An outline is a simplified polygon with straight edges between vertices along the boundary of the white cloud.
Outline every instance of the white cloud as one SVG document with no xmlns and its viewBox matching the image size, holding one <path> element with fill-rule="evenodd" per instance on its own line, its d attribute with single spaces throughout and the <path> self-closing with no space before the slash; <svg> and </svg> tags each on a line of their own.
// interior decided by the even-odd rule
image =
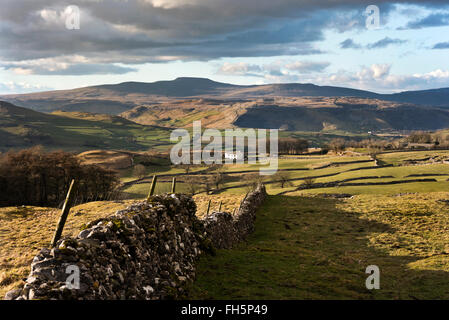
<svg viewBox="0 0 449 320">
<path fill-rule="evenodd" d="M 19 82 L 7 81 L 5 82 L 0 82 L 0 94 L 4 94 L 25 93 L 39 91 L 50 90 L 51 88 L 46 87 L 39 84 L 32 84 L 24 82 Z"/>
<path fill-rule="evenodd" d="M 285 68 L 289 70 L 301 73 L 321 72 L 322 71 L 330 65 L 330 63 L 326 62 L 321 62 L 301 61 L 296 61 L 294 62 L 285 64 Z"/>
<path fill-rule="evenodd" d="M 134 68 L 123 67 L 113 64 L 98 63 L 95 59 L 90 59 L 81 55 L 69 55 L 67 56 L 60 56 L 52 58 L 46 58 L 26 60 L 14 62 L 4 62 L 0 61 L 0 68 L 7 70 L 11 70 L 13 73 L 21 75 L 39 74 L 48 75 L 73 75 L 94 73 L 101 74 L 121 74 L 136 71 Z"/>
<path fill-rule="evenodd" d="M 369 67 L 363 67 L 360 71 L 356 73 L 356 77 L 360 79 L 358 80 L 365 81 L 365 80 L 369 81 L 373 79 L 382 79 L 386 77 L 389 73 L 390 71 L 391 65 L 387 64 L 374 64 Z"/>
<path fill-rule="evenodd" d="M 194 5 L 200 3 L 200 1 L 198 0 L 143 0 L 143 2 L 151 3 L 154 7 L 158 8 L 158 7 L 166 9 L 170 9 L 180 7 L 187 5 Z"/>
<path fill-rule="evenodd" d="M 72 55 L 70 56 L 62 56 L 51 58 L 46 58 L 26 60 L 16 62 L 12 63 L 0 63 L 0 67 L 1 66 L 7 69 L 15 70 L 16 69 L 27 70 L 31 73 L 36 73 L 37 70 L 40 70 L 50 72 L 59 71 L 67 69 L 71 65 L 77 63 L 85 63 L 88 61 L 85 57 L 78 55 Z"/>
<path fill-rule="evenodd" d="M 331 64 L 327 62 L 299 61 L 283 60 L 279 60 L 268 64 L 259 65 L 244 63 L 245 62 L 232 63 L 226 62 L 218 69 L 217 73 L 225 75 L 240 76 L 248 76 L 264 78 L 267 83 L 274 82 L 278 83 L 285 82 L 292 82 L 300 80 L 300 75 L 322 72 Z"/>
<path fill-rule="evenodd" d="M 226 75 L 247 75 L 251 73 L 258 73 L 262 72 L 261 66 L 246 63 L 242 62 L 238 63 L 232 63 L 226 62 L 219 68 L 218 73 Z"/>
<path fill-rule="evenodd" d="M 439 69 L 424 73 L 418 73 L 406 75 L 391 74 L 391 65 L 387 64 L 374 64 L 368 67 L 364 66 L 357 72 L 350 72 L 341 70 L 326 77 L 315 77 L 312 81 L 318 84 L 322 84 L 349 87 L 368 90 L 372 90 L 380 92 L 393 92 L 409 90 L 415 90 L 428 89 L 440 87 L 449 87 L 449 70 L 443 70 Z"/>
<path fill-rule="evenodd" d="M 411 90 L 429 89 L 439 87 L 449 87 L 449 70 L 438 69 L 430 71 L 426 73 L 418 73 L 406 75 L 391 74 L 392 65 L 387 63 L 381 64 L 374 64 L 367 66 L 361 66 L 359 70 L 355 71 L 349 71 L 342 69 L 333 73 L 324 73 L 325 69 L 330 65 L 326 62 L 296 61 L 279 60 L 269 64 L 259 65 L 250 64 L 241 62 L 237 63 L 224 63 L 219 69 L 218 74 L 237 76 L 250 76 L 257 77 L 261 79 L 258 83 L 286 83 L 291 82 L 312 83 L 320 85 L 327 85 L 356 88 L 366 90 L 381 92 L 393 92 Z"/>
</svg>

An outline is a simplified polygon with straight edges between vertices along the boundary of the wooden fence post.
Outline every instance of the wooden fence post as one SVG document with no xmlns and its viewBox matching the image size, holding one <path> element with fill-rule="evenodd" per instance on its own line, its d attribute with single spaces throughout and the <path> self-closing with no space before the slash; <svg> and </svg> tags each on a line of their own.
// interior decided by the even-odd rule
<svg viewBox="0 0 449 320">
<path fill-rule="evenodd" d="M 75 180 L 72 180 L 62 209 L 62 212 L 60 217 L 52 240 L 51 245 L 53 248 L 56 244 L 56 243 L 60 238 L 62 234 L 63 229 L 72 204 L 72 200 L 74 192 L 73 193 L 74 188 Z"/>
<path fill-rule="evenodd" d="M 206 215 L 206 217 L 209 213 L 211 202 L 211 200 L 209 200 L 207 210 Z"/>
<path fill-rule="evenodd" d="M 147 202 L 150 198 L 154 193 L 155 188 L 157 181 L 157 175 L 154 175 L 152 181 L 149 193 L 147 198 Z"/>
<path fill-rule="evenodd" d="M 240 210 L 242 206 L 242 205 L 248 196 L 249 192 L 247 192 L 244 198 L 241 202 L 239 206 L 238 212 L 240 212 Z"/>
<path fill-rule="evenodd" d="M 175 193 L 176 187 L 176 177 L 173 177 L 172 182 L 172 186 L 171 193 Z"/>
</svg>

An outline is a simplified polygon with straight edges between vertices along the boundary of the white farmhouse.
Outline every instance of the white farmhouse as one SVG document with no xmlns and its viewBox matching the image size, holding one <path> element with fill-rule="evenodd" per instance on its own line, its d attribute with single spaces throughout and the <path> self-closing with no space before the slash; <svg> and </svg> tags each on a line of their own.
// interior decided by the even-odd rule
<svg viewBox="0 0 449 320">
<path fill-rule="evenodd" d="M 244 159 L 244 154 L 242 152 L 238 151 L 235 153 L 225 152 L 224 157 L 226 159 L 236 160 L 240 160 Z"/>
</svg>

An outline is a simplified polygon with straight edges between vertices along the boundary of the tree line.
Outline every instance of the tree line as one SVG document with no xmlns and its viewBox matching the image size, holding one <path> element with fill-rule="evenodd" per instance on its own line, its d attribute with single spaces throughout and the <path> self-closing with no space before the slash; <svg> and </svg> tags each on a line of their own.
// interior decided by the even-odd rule
<svg viewBox="0 0 449 320">
<path fill-rule="evenodd" d="M 346 140 L 342 138 L 337 138 L 330 141 L 325 147 L 326 149 L 331 150 L 336 153 L 342 152 L 349 148 L 363 148 L 381 151 L 386 150 L 403 150 L 415 144 L 432 145 L 430 146 L 436 149 L 441 148 L 449 148 L 449 133 L 445 131 L 439 131 L 434 133 L 422 131 L 413 131 L 408 136 L 394 139 L 378 139 L 380 138 L 364 139 L 359 141 L 353 140 Z"/>
<path fill-rule="evenodd" d="M 24 205 L 43 206 L 59 206 L 64 200 L 71 180 L 76 179 L 76 198 L 79 203 L 95 200 L 107 200 L 115 189 L 119 182 L 116 172 L 94 165 L 83 165 L 75 155 L 63 151 L 45 152 L 39 146 L 29 149 L 8 152 L 0 156 L 0 206 Z"/>
<path fill-rule="evenodd" d="M 300 154 L 304 152 L 308 151 L 309 145 L 308 141 L 304 139 L 298 138 L 280 138 L 278 142 L 278 150 L 279 154 L 289 154 L 291 155 Z"/>
</svg>

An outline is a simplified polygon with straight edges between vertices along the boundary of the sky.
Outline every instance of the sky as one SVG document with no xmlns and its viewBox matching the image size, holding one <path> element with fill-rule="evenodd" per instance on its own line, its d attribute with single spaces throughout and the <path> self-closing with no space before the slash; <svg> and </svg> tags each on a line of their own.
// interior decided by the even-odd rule
<svg viewBox="0 0 449 320">
<path fill-rule="evenodd" d="M 348 0 L 344 1 L 326 0 L 72 0 L 2 0 L 0 14 L 0 94 L 23 93 L 74 88 L 100 84 L 109 84 L 131 81 L 151 82 L 161 80 L 172 80 L 178 77 L 204 77 L 217 81 L 244 85 L 274 83 L 309 83 L 357 88 L 382 93 L 449 87 L 449 1 L 418 1 Z"/>
</svg>

